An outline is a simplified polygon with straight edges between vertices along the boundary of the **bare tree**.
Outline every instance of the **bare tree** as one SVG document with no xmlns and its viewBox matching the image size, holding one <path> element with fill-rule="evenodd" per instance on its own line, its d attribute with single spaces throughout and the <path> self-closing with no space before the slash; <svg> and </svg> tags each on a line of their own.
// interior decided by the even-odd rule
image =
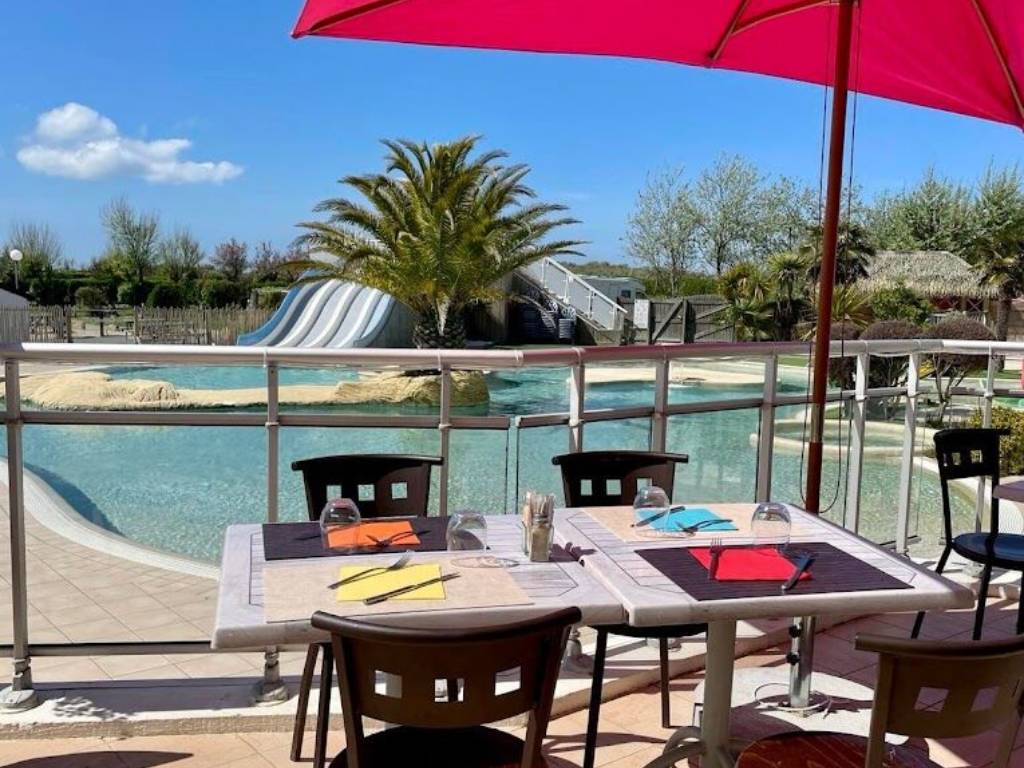
<svg viewBox="0 0 1024 768">
<path fill-rule="evenodd" d="M 235 282 L 240 281 L 248 268 L 248 245 L 232 238 L 227 241 L 216 246 L 212 260 L 213 265 L 227 280 Z"/>
<path fill-rule="evenodd" d="M 765 178 L 752 163 L 737 155 L 722 155 L 698 177 L 694 190 L 694 199 L 699 223 L 698 242 L 705 264 L 719 276 L 729 266 L 757 254 L 763 237 L 764 225 L 763 211 Z"/>
<path fill-rule="evenodd" d="M 137 287 L 142 285 L 156 264 L 159 222 L 157 214 L 137 212 L 125 199 L 118 199 L 109 204 L 102 212 L 102 220 L 109 238 L 109 250 L 115 257 L 124 273 Z"/>
<path fill-rule="evenodd" d="M 160 265 L 168 280 L 175 283 L 182 283 L 194 277 L 198 272 L 205 255 L 200 244 L 188 229 L 181 228 L 161 243 L 160 248 Z"/>
<path fill-rule="evenodd" d="M 17 249 L 21 251 L 26 262 L 33 262 L 50 267 L 58 267 L 64 265 L 63 245 L 58 235 L 48 224 L 31 222 L 16 222 L 11 225 L 6 242 L 3 249 L 5 255 L 12 249 Z"/>
<path fill-rule="evenodd" d="M 676 295 L 680 278 L 695 265 L 696 254 L 696 241 L 698 221 L 689 186 L 683 177 L 683 169 L 679 166 L 648 175 L 644 186 L 638 194 L 634 210 L 627 223 L 626 241 L 628 253 L 633 259 L 647 267 L 653 273 L 658 287 L 672 296 Z"/>
</svg>

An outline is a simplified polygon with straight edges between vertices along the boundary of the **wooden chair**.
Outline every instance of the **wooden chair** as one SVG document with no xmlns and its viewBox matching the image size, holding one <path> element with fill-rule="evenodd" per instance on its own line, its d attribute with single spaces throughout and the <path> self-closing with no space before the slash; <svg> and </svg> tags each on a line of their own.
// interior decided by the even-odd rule
<svg viewBox="0 0 1024 768">
<path fill-rule="evenodd" d="M 741 753 L 736 768 L 810 768 L 823 765 L 846 768 L 939 768 L 922 750 L 910 746 L 894 747 L 885 743 L 886 732 L 916 738 L 946 739 L 967 737 L 993 730 L 1001 732 L 991 768 L 1007 768 L 1024 712 L 1024 638 L 983 642 L 926 642 L 879 636 L 859 636 L 855 642 L 856 649 L 879 653 L 879 668 L 869 738 L 826 732 L 793 732 L 758 740 Z"/>
<path fill-rule="evenodd" d="M 398 766 L 443 765 L 448 768 L 542 768 L 541 746 L 547 729 L 559 669 L 569 629 L 582 618 L 577 608 L 567 608 L 541 617 L 500 626 L 466 629 L 409 629 L 370 624 L 318 612 L 312 616 L 313 626 L 331 632 L 344 718 L 346 749 L 333 758 L 330 768 L 394 768 Z M 528 713 L 525 740 L 484 725 Z M 446 700 L 438 701 L 435 692 L 438 681 L 455 678 L 462 683 Z M 397 726 L 366 736 L 363 727 L 364 716 Z"/>
<path fill-rule="evenodd" d="M 941 485 L 945 547 L 936 566 L 936 573 L 942 573 L 952 552 L 983 566 L 974 625 L 973 639 L 981 639 L 988 590 L 993 567 L 1022 572 L 1024 579 L 1024 535 L 999 533 L 999 499 L 993 496 L 991 500 L 991 521 L 989 531 L 954 535 L 949 492 L 949 482 L 959 479 L 989 477 L 993 491 L 1000 483 L 999 448 L 1000 436 L 1008 434 L 1008 430 L 985 428 L 948 429 L 937 432 L 934 437 Z M 1016 629 L 1018 634 L 1024 633 L 1024 601 L 1019 601 Z M 916 618 L 910 637 L 918 638 L 925 615 L 922 611 Z"/>
<path fill-rule="evenodd" d="M 426 456 L 363 454 L 318 457 L 292 462 L 292 470 L 302 472 L 309 519 L 317 521 L 329 497 L 347 497 L 357 502 L 362 518 L 389 516 L 426 516 L 428 512 L 431 468 L 442 464 L 442 458 Z M 319 652 L 323 650 L 313 768 L 322 768 L 325 762 L 333 659 L 330 643 L 309 645 L 299 685 L 296 716 L 291 749 L 291 760 L 298 761 L 301 755 L 308 702 Z"/>
<path fill-rule="evenodd" d="M 674 486 L 675 465 L 688 462 L 688 456 L 683 454 L 631 451 L 595 451 L 566 454 L 553 457 L 552 462 L 561 468 L 566 506 L 574 507 L 632 505 L 641 482 L 662 488 L 671 499 Z M 658 639 L 659 655 L 662 726 L 667 728 L 671 726 L 668 645 L 670 639 L 696 635 L 706 632 L 707 624 L 672 625 L 656 627 L 637 627 L 621 625 L 595 627 L 597 635 L 594 659 L 594 669 L 583 768 L 593 768 L 599 719 L 608 636 L 613 635 L 645 639 Z"/>
</svg>

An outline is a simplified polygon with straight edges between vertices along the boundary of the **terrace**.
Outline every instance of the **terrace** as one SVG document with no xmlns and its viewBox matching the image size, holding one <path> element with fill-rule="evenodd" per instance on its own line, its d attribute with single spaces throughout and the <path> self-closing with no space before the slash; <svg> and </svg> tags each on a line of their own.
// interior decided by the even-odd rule
<svg viewBox="0 0 1024 768">
<path fill-rule="evenodd" d="M 436 481 L 436 514 L 471 505 L 496 515 L 515 513 L 525 490 L 555 491 L 558 479 L 537 469 L 564 450 L 627 448 L 688 451 L 692 464 L 681 468 L 677 493 L 690 502 L 801 501 L 791 468 L 799 467 L 803 433 L 794 427 L 808 399 L 785 364 L 807 358 L 808 344 L 766 343 L 496 351 L 320 350 L 28 344 L 4 348 L 8 478 L 4 511 L 10 533 L 3 544 L 0 634 L 6 644 L 10 703 L 36 693 L 41 705 L 0 717 L 0 756 L 33 768 L 51 765 L 284 765 L 296 703 L 293 693 L 302 662 L 301 646 L 213 652 L 209 645 L 217 626 L 218 568 L 171 543 L 160 549 L 142 535 L 127 538 L 81 516 L 74 495 L 48 487 L 62 468 L 23 464 L 46 430 L 88 431 L 97 446 L 117 442 L 128 427 L 158 444 L 171 432 L 258 434 L 261 457 L 252 470 L 265 505 L 208 523 L 201 536 L 220 542 L 226 524 L 297 519 L 304 514 L 289 494 L 282 445 L 316 427 L 349 446 L 353 437 L 418 431 L 444 463 Z M 988 360 L 984 376 L 957 389 L 955 414 L 977 413 L 989 425 L 994 399 L 1024 396 L 997 376 L 997 357 L 1024 352 L 1015 344 L 915 340 L 835 343 L 831 354 L 855 360 L 854 387 L 829 392 L 832 460 L 827 478 L 839 501 L 825 516 L 833 522 L 921 565 L 932 566 L 941 541 L 927 418 L 935 392 L 929 379 L 917 376 L 930 354 L 976 354 Z M 260 367 L 265 378 L 265 407 L 92 410 L 42 409 L 20 395 L 23 369 L 50 374 L 72 368 L 123 365 Z M 596 764 L 643 765 L 656 758 L 671 730 L 658 727 L 657 653 L 639 641 L 611 643 Z M 301 369 L 376 371 L 431 368 L 441 371 L 440 404 L 411 413 L 399 409 L 297 408 L 281 406 L 280 380 Z M 549 370 L 561 380 L 563 409 L 540 413 L 472 413 L 452 405 L 452 375 L 467 370 L 502 372 Z M 821 620 L 814 669 L 872 686 L 874 658 L 852 649 L 851 640 L 861 630 L 906 637 L 911 618 L 906 612 L 869 617 L 853 610 Z M 578 765 L 592 670 L 573 658 L 594 653 L 594 634 L 586 629 L 560 675 L 547 749 L 552 765 Z M 743 619 L 737 632 L 735 668 L 764 667 L 786 673 L 787 619 Z M 708 661 L 703 637 L 689 638 L 671 652 L 673 724 L 690 724 L 693 692 Z M 985 639 L 1013 635 L 1017 575 L 997 572 L 988 590 Z M 983 765 L 993 740 L 931 744 L 931 758 L 943 766 Z M 506 483 L 475 502 L 466 478 L 494 465 L 491 453 L 482 464 L 466 446 L 498 450 Z M 959 521 L 970 527 L 984 526 L 988 498 L 985 486 L 960 482 Z M 925 622 L 925 639 L 966 639 L 973 613 L 959 610 Z M 908 380 L 896 387 L 870 388 L 871 365 L 895 358 L 908 358 Z M 739 708 L 734 713 L 733 736 L 749 737 L 785 727 L 785 722 Z M 953 563 L 946 575 L 974 587 L 978 574 L 964 563 Z M 632 396 L 608 406 L 601 389 L 625 381 Z M 882 506 L 872 492 L 882 464 L 893 473 Z M 1004 501 L 1003 530 L 1020 531 L 1020 509 Z M 723 374 L 755 384 L 739 391 L 710 383 Z M 341 732 L 336 704 L 328 755 L 336 751 Z M 147 492 L 157 497 L 163 482 L 155 465 Z M 714 420 L 728 414 L 742 418 L 737 430 Z M 698 400 L 679 396 L 695 386 L 704 393 Z M 857 707 L 866 717 L 871 701 L 862 700 Z"/>
</svg>

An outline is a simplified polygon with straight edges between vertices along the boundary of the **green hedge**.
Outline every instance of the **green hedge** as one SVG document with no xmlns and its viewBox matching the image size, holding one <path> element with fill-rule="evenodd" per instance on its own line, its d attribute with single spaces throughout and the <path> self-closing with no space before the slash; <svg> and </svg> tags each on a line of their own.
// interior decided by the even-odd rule
<svg viewBox="0 0 1024 768">
<path fill-rule="evenodd" d="M 1006 428 L 1010 430 L 1010 434 L 1000 438 L 1000 455 L 1001 473 L 1005 475 L 1017 475 L 1024 474 L 1024 410 L 1001 406 L 994 406 L 992 413 L 992 426 L 996 428 Z M 979 427 L 983 424 L 981 414 L 977 413 L 971 420 L 971 427 Z"/>
</svg>

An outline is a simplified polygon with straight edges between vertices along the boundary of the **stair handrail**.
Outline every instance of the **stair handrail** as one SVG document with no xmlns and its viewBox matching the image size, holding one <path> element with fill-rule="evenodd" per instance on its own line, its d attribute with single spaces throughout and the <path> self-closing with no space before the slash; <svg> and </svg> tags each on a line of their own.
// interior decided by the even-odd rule
<svg viewBox="0 0 1024 768">
<path fill-rule="evenodd" d="M 527 267 L 525 271 L 533 274 L 544 290 L 556 296 L 562 303 L 574 308 L 577 312 L 593 320 L 598 321 L 608 330 L 618 330 L 622 328 L 624 319 L 627 315 L 626 310 L 611 298 L 591 285 L 586 279 L 578 275 L 553 258 L 545 257 Z M 579 283 L 587 291 L 587 299 L 585 303 L 574 302 L 570 294 L 570 288 L 573 283 Z M 561 280 L 561 289 L 556 288 L 555 279 L 549 279 L 548 269 L 553 269 Z M 603 316 L 603 322 L 598 320 L 598 312 Z M 539 277 L 535 269 L 539 264 Z"/>
</svg>

